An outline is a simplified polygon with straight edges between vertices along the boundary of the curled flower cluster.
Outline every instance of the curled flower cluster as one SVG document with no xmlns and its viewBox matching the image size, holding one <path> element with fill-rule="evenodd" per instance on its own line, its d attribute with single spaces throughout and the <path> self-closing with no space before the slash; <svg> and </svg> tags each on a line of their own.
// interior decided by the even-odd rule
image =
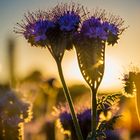
<svg viewBox="0 0 140 140">
<path fill-rule="evenodd" d="M 86 38 L 94 40 L 106 42 L 113 45 L 116 43 L 119 38 L 119 36 L 123 31 L 126 28 L 122 27 L 124 21 L 121 18 L 111 15 L 107 17 L 106 19 L 107 15 L 104 10 L 102 11 L 94 11 L 96 12 L 92 14 L 94 15 L 90 17 L 87 16 L 89 12 L 85 12 L 82 6 L 76 6 L 73 4 L 68 5 L 66 4 L 59 4 L 51 10 L 47 12 L 43 11 L 31 12 L 33 13 L 27 12 L 29 13 L 25 15 L 25 21 L 24 21 L 20 24 L 19 22 L 18 25 L 19 28 L 14 29 L 17 34 L 18 33 L 23 34 L 24 36 L 32 46 L 39 46 L 44 47 L 48 45 L 53 44 L 54 42 L 58 43 L 56 40 L 61 37 L 62 38 L 66 39 L 69 44 L 73 39 L 74 38 L 80 37 L 82 40 Z M 69 50 L 71 48 L 73 43 L 72 42 L 70 47 L 65 48 Z"/>
<path fill-rule="evenodd" d="M 50 11 L 46 12 L 44 11 L 39 11 L 32 13 L 28 12 L 27 16 L 26 14 L 25 17 L 25 21 L 24 21 L 21 23 L 16 23 L 18 24 L 18 28 L 14 28 L 16 29 L 14 31 L 17 33 L 23 34 L 27 41 L 33 46 L 39 46 L 43 47 L 54 44 L 55 43 L 59 43 L 56 41 L 60 39 L 59 38 L 69 39 L 69 41 L 72 37 L 72 34 L 76 32 L 78 30 L 80 22 L 81 19 L 80 14 L 82 7 L 73 5 L 73 4 L 68 5 L 64 4 L 59 4 L 61 5 L 58 5 Z"/>
<path fill-rule="evenodd" d="M 46 34 L 47 32 L 55 27 L 55 25 L 52 21 L 46 20 L 39 20 L 34 24 L 34 28 L 32 34 L 34 37 L 34 41 L 39 44 L 42 44 L 43 47 L 45 44 L 45 42 L 47 39 L 48 38 Z"/>
<path fill-rule="evenodd" d="M 80 16 L 75 14 L 74 11 L 70 12 L 71 11 L 67 11 L 67 13 L 64 13 L 64 15 L 60 17 L 57 21 L 57 22 L 59 26 L 61 31 L 65 32 L 69 32 L 74 31 L 77 29 L 80 22 Z"/>
<path fill-rule="evenodd" d="M 107 42 L 109 46 L 111 44 L 114 45 L 116 43 L 119 38 L 119 36 L 125 28 L 123 28 L 121 27 L 123 23 L 123 20 L 114 16 L 114 20 L 112 22 L 111 20 L 104 17 L 105 15 L 102 17 L 99 16 L 95 17 L 97 16 L 92 16 L 84 21 L 83 21 L 80 32 L 79 36 L 83 38 L 89 39 L 91 40 L 103 42 Z M 102 16 L 102 13 L 101 14 Z"/>
</svg>

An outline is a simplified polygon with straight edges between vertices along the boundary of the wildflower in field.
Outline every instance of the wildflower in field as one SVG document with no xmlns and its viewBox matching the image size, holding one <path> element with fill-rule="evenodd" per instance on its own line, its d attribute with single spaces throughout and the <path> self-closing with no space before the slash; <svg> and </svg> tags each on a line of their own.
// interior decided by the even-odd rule
<svg viewBox="0 0 140 140">
<path fill-rule="evenodd" d="M 15 92 L 10 90 L 11 89 L 7 89 L 6 91 L 0 94 L 0 129 L 0 137 L 3 137 L 0 139 L 20 139 L 18 138 L 22 137 L 22 132 L 23 128 L 22 124 L 31 120 L 32 116 L 31 109 L 31 105 L 28 103 L 21 100 L 17 97 Z"/>
<path fill-rule="evenodd" d="M 72 113 L 72 116 L 77 133 L 78 139 L 82 140 L 82 137 L 78 123 L 75 113 L 72 101 L 67 87 L 65 82 L 62 70 L 62 68 L 61 64 L 64 53 L 66 49 L 68 50 L 72 48 L 73 44 L 73 36 L 78 30 L 81 20 L 81 16 L 83 9 L 83 7 L 74 3 L 66 4 L 61 3 L 57 5 L 53 8 L 52 9 L 47 11 L 47 12 L 43 11 L 39 11 L 34 13 L 28 13 L 28 15 L 24 17 L 26 22 L 25 24 L 24 20 L 22 24 L 18 24 L 20 28 L 15 30 L 16 33 L 19 33 L 24 35 L 25 39 L 33 46 L 47 47 L 51 54 L 55 60 L 58 68 L 58 70 L 62 84 L 64 88 L 64 93 L 67 100 Z"/>
<path fill-rule="evenodd" d="M 107 42 L 109 45 L 112 44 L 112 46 L 116 43 L 119 38 L 119 37 L 125 29 L 123 26 L 124 21 L 120 18 L 118 16 L 110 15 L 108 16 L 105 10 L 95 10 L 95 11 L 92 16 L 87 16 L 87 19 L 83 21 L 80 31 L 78 35 L 81 39 L 83 39 L 87 40 L 87 39 L 91 41 L 105 43 Z"/>
<path fill-rule="evenodd" d="M 114 126 L 113 126 L 119 116 L 115 116 L 117 115 L 115 113 L 111 115 L 107 120 L 105 114 L 102 114 L 103 110 L 99 109 L 97 112 L 97 116 L 96 120 L 98 124 L 97 130 L 96 131 L 96 135 L 100 140 L 104 134 L 104 136 L 107 140 L 108 139 L 112 136 L 112 138 L 113 138 L 118 135 L 114 133 L 117 131 L 112 131 L 114 128 Z M 71 136 L 71 138 L 72 140 L 76 140 L 77 139 L 76 134 L 74 127 L 73 121 L 68 108 L 66 107 L 61 106 L 59 109 L 55 108 L 55 111 L 58 116 L 57 125 L 61 130 L 62 133 Z M 77 111 L 77 116 L 81 129 L 84 140 L 87 138 L 91 130 L 91 110 L 92 109 L 83 107 L 82 109 L 78 110 Z M 107 109 L 109 113 L 112 109 L 110 104 L 110 109 L 111 110 Z M 107 107 L 108 108 L 109 104 Z"/>
<path fill-rule="evenodd" d="M 78 33 L 75 34 L 74 44 L 76 49 L 79 66 L 82 74 L 85 80 L 86 80 L 90 87 L 94 87 L 96 81 L 96 88 L 98 88 L 98 87 L 101 82 L 104 72 L 105 48 L 107 42 L 108 45 L 112 44 L 112 47 L 118 41 L 119 37 L 125 29 L 126 28 L 122 26 L 124 22 L 120 17 L 112 15 L 106 15 L 108 14 L 104 11 L 106 10 L 95 10 L 95 11 L 90 17 L 88 13 L 86 17 L 86 18 L 81 24 L 81 26 Z"/>
<path fill-rule="evenodd" d="M 126 28 L 122 26 L 124 22 L 120 17 L 109 14 L 109 15 L 103 10 L 96 9 L 91 16 L 88 13 L 85 19 L 82 23 L 78 33 L 76 34 L 75 35 L 74 45 L 76 49 L 77 57 L 79 65 L 80 70 L 85 80 L 91 89 L 92 99 L 91 106 L 92 104 L 92 114 L 91 112 L 92 119 L 91 123 L 92 122 L 91 126 L 92 130 L 91 129 L 92 133 L 91 139 L 95 139 L 97 123 L 95 117 L 96 119 L 97 109 L 97 92 L 103 78 L 104 73 L 105 59 L 105 49 L 106 45 L 112 45 L 116 44 L 120 36 L 125 29 Z"/>
<path fill-rule="evenodd" d="M 13 126 L 13 127 L 18 125 L 20 122 L 24 122 L 27 119 L 30 112 L 28 112 L 30 107 L 30 104 L 22 101 L 17 98 L 14 92 L 10 91 L 8 92 L 7 92 L 3 95 L 2 96 L 0 99 L 0 117 L 1 119 L 4 123 L 5 124 Z"/>
<path fill-rule="evenodd" d="M 21 23 L 17 23 L 19 27 L 15 28 L 15 32 L 23 35 L 28 42 L 33 46 L 38 46 L 42 47 L 51 46 L 51 47 L 55 45 L 55 46 L 60 47 L 60 51 L 61 49 L 60 44 L 63 45 L 64 49 L 68 49 L 72 48 L 72 44 L 73 34 L 78 31 L 79 25 L 81 21 L 82 6 L 77 5 L 73 3 L 69 4 L 64 4 L 62 3 L 57 5 L 53 8 L 51 10 L 45 11 L 28 12 L 29 13 L 25 14 L 25 19 L 21 21 L 23 22 Z"/>
<path fill-rule="evenodd" d="M 37 46 L 46 47 L 44 46 L 48 45 L 48 38 L 50 37 L 45 34 L 48 32 L 55 27 L 55 26 L 54 22 L 50 20 L 50 18 L 49 14 L 44 11 L 39 11 L 41 10 L 34 12 L 29 12 L 23 16 L 25 17 L 24 21 L 23 19 L 21 23 L 17 23 L 18 26 L 15 28 L 15 32 L 23 35 L 28 42 L 33 46 Z"/>
</svg>

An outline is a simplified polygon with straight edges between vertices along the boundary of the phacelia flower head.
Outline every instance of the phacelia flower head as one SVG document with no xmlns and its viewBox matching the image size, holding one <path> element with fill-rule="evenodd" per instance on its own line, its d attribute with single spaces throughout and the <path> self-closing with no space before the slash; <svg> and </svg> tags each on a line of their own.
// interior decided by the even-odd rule
<svg viewBox="0 0 140 140">
<path fill-rule="evenodd" d="M 61 60 L 66 49 L 68 50 L 72 48 L 73 44 L 73 37 L 76 32 L 78 32 L 79 27 L 81 20 L 82 14 L 84 14 L 84 12 L 83 7 L 79 5 L 74 3 L 66 4 L 62 3 L 58 4 L 53 8 L 49 10 L 45 11 L 41 11 L 33 12 L 32 13 L 28 12 L 25 16 L 25 22 L 23 19 L 22 23 L 18 23 L 18 28 L 16 28 L 14 32 L 22 34 L 29 43 L 33 46 L 48 47 L 49 50 L 55 59 L 57 58 L 57 59 Z"/>
<path fill-rule="evenodd" d="M 79 33 L 82 38 L 86 38 L 91 40 L 103 42 L 107 42 L 110 46 L 111 43 L 113 45 L 118 42 L 116 41 L 118 40 L 120 35 L 124 30 L 123 23 L 124 21 L 120 18 L 116 16 L 112 15 L 106 15 L 108 14 L 104 11 L 106 10 L 95 10 L 95 11 L 92 16 L 88 16 L 85 21 L 82 22 L 80 33 Z"/>
<path fill-rule="evenodd" d="M 91 17 L 91 18 L 84 21 L 81 29 L 81 33 L 84 34 L 82 35 L 91 39 L 94 39 L 92 38 L 97 39 L 106 40 L 108 35 L 106 31 L 104 29 L 102 25 L 101 20 L 100 18 Z"/>
<path fill-rule="evenodd" d="M 46 36 L 46 33 L 51 32 L 49 31 L 53 29 L 54 27 L 55 29 L 55 24 L 51 19 L 49 15 L 49 14 L 44 11 L 39 11 L 35 12 L 31 12 L 33 13 L 27 12 L 29 13 L 25 14 L 25 21 L 21 21 L 23 22 L 21 24 L 17 23 L 19 28 L 16 28 L 15 31 L 17 33 L 23 34 L 26 40 L 33 46 L 39 46 L 43 47 L 48 45 L 48 40 L 49 36 L 48 33 Z"/>
<path fill-rule="evenodd" d="M 65 13 L 61 16 L 59 18 L 57 22 L 59 26 L 61 31 L 65 32 L 69 32 L 76 31 L 80 22 L 80 16 L 76 13 L 73 11 L 67 11 L 67 13 L 63 12 Z"/>
<path fill-rule="evenodd" d="M 46 44 L 47 40 L 46 42 L 47 39 L 47 37 L 46 33 L 50 31 L 49 30 L 55 27 L 55 25 L 52 21 L 46 20 L 38 20 L 34 25 L 34 30 L 33 34 L 35 38 L 34 37 L 35 42 L 40 44 L 43 45 L 48 45 Z M 45 43 L 42 43 L 43 42 Z"/>
<path fill-rule="evenodd" d="M 77 32 L 78 32 L 79 27 L 81 22 L 81 17 L 83 16 L 84 12 L 83 7 L 79 5 L 74 3 L 66 4 L 60 3 L 62 4 L 59 4 L 55 7 L 53 8 L 52 12 L 53 16 L 53 20 L 54 20 L 57 26 L 57 32 L 59 32 L 59 33 L 57 37 L 61 38 L 61 35 L 64 40 L 65 38 L 66 45 L 66 49 L 68 50 L 72 48 L 72 46 L 73 42 L 72 44 L 74 34 Z"/>
<path fill-rule="evenodd" d="M 25 15 L 25 22 L 23 19 L 22 23 L 17 23 L 19 28 L 16 28 L 15 31 L 17 33 L 23 34 L 24 36 L 28 41 L 31 45 L 38 46 L 43 46 L 43 47 L 48 45 L 53 44 L 57 42 L 58 38 L 63 38 L 68 39 L 72 38 L 73 33 L 77 31 L 79 27 L 79 25 L 81 21 L 81 15 L 83 8 L 82 6 L 76 5 L 73 3 L 69 4 L 65 4 L 61 3 L 62 4 L 59 4 L 50 10 L 46 11 L 39 11 L 41 10 L 34 12 L 29 12 L 26 14 Z"/>
</svg>

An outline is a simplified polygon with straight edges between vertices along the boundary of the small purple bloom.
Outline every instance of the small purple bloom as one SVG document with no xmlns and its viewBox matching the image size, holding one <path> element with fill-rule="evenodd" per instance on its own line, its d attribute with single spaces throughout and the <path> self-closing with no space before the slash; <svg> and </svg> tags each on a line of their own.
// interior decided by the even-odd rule
<svg viewBox="0 0 140 140">
<path fill-rule="evenodd" d="M 110 24 L 108 27 L 109 33 L 110 31 L 113 35 L 117 35 L 119 31 L 117 27 L 113 24 Z"/>
<path fill-rule="evenodd" d="M 34 25 L 34 29 L 33 34 L 35 38 L 35 42 L 39 42 L 44 41 L 47 39 L 46 33 L 51 29 L 55 27 L 55 25 L 52 21 L 46 20 L 38 20 Z"/>
<path fill-rule="evenodd" d="M 88 38 L 97 40 L 98 39 L 103 40 L 107 40 L 108 34 L 104 29 L 102 25 L 102 20 L 101 22 L 100 18 L 91 17 L 90 19 L 84 21 L 81 29 L 81 34 L 86 37 Z"/>
<path fill-rule="evenodd" d="M 82 112 L 77 114 L 77 116 L 81 129 L 84 139 L 86 139 L 87 136 L 91 129 L 91 111 L 90 109 L 86 109 Z M 69 130 L 71 133 L 72 140 L 77 140 L 76 132 L 74 126 L 71 115 L 69 112 L 65 111 L 61 113 L 60 112 L 59 118 L 63 128 L 65 129 L 63 130 Z"/>
<path fill-rule="evenodd" d="M 101 43 L 108 43 L 108 45 L 113 45 L 118 42 L 119 36 L 126 28 L 122 27 L 124 21 L 120 18 L 116 16 L 112 15 L 107 16 L 107 13 L 103 10 L 100 9 L 100 11 L 97 10 L 96 9 L 94 14 L 93 12 L 93 16 L 87 16 L 86 20 L 84 20 L 79 31 L 79 32 L 77 40 L 75 40 L 75 43 L 79 41 L 80 39 L 80 41 L 88 39 L 88 41 L 93 41 Z"/>
<path fill-rule="evenodd" d="M 39 46 L 43 47 L 48 45 L 48 38 L 49 34 L 47 34 L 51 29 L 52 31 L 54 27 L 55 29 L 55 24 L 50 18 L 48 15 L 49 14 L 42 11 L 38 11 L 34 13 L 32 13 L 28 12 L 26 16 L 25 14 L 25 21 L 21 21 L 23 22 L 21 24 L 17 23 L 19 27 L 15 28 L 15 32 L 21 34 L 23 34 L 26 40 L 33 46 Z M 51 33 L 50 37 L 52 35 Z"/>
<path fill-rule="evenodd" d="M 66 12 L 68 13 L 65 13 L 61 16 L 60 17 L 57 22 L 59 24 L 61 32 L 62 31 L 67 32 L 76 31 L 80 22 L 80 16 L 76 13 L 73 11 L 72 12 L 68 11 Z"/>
<path fill-rule="evenodd" d="M 25 39 L 33 46 L 39 46 L 41 47 L 50 46 L 49 51 L 50 49 L 52 53 L 51 47 L 58 46 L 63 46 L 63 49 L 58 50 L 53 48 L 54 53 L 58 53 L 59 50 L 61 54 L 62 53 L 63 53 L 65 49 L 70 50 L 73 46 L 73 37 L 75 32 L 78 32 L 79 26 L 81 21 L 81 17 L 82 17 L 81 13 L 84 13 L 84 11 L 83 7 L 74 3 L 66 4 L 61 3 L 61 4 L 56 5 L 55 7 L 48 11 L 41 11 L 33 12 L 25 14 L 25 20 L 22 20 L 22 23 L 17 23 L 18 25 L 15 29 L 14 31 L 17 33 L 24 35 Z"/>
</svg>

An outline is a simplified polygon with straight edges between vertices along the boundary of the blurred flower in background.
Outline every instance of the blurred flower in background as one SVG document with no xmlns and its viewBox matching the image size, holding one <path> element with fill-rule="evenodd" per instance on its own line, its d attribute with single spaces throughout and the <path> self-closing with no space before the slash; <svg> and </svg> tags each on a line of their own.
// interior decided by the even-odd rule
<svg viewBox="0 0 140 140">
<path fill-rule="evenodd" d="M 100 108 L 100 103 L 99 101 L 98 108 L 98 116 L 97 118 L 98 126 L 96 134 L 97 132 L 97 136 L 99 139 L 103 139 L 101 138 L 104 134 L 105 139 L 119 139 L 120 137 L 118 132 L 119 132 L 118 130 L 114 130 L 114 125 L 119 117 L 118 111 L 118 106 L 112 106 L 111 107 L 109 100 L 112 99 L 113 101 L 113 96 L 115 97 L 114 100 L 120 98 L 121 97 L 116 95 L 116 98 L 115 95 L 111 95 L 106 99 L 102 100 L 102 104 L 106 100 L 106 104 L 108 101 L 108 106 L 107 103 L 105 108 L 103 109 Z M 71 115 L 70 114 L 67 105 L 61 105 L 57 108 L 54 108 L 54 110 L 53 114 L 57 116 L 58 116 L 57 123 L 57 127 L 60 128 L 61 132 L 63 133 L 65 137 L 71 137 L 72 140 L 76 140 L 76 134 L 74 128 L 74 126 Z M 80 125 L 84 140 L 88 137 L 89 133 L 91 130 L 91 109 L 88 107 L 78 107 L 76 111 L 77 111 L 77 117 Z M 119 101 L 117 100 L 116 102 L 114 101 L 114 105 Z M 104 113 L 103 110 L 106 110 Z"/>
<path fill-rule="evenodd" d="M 23 101 L 17 97 L 17 93 L 9 88 L 5 88 L 5 89 L 1 87 L 0 94 L 0 129 L 0 134 L 2 139 L 9 139 L 14 140 L 21 138 L 19 137 L 23 137 L 22 133 L 23 129 L 22 126 L 24 122 L 28 122 L 30 121 L 32 117 L 31 108 L 32 107 L 30 103 Z"/>
</svg>

